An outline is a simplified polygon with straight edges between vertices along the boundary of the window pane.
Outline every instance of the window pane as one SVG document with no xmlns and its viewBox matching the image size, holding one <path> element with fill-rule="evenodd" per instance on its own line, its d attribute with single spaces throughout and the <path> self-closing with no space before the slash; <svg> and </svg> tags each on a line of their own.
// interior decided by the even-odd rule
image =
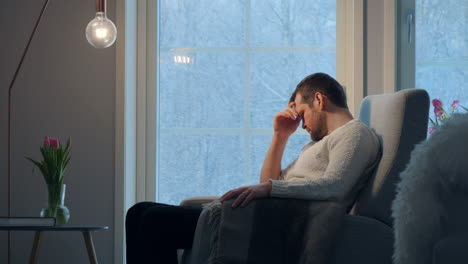
<svg viewBox="0 0 468 264">
<path fill-rule="evenodd" d="M 255 182 L 259 182 L 259 173 L 261 169 L 268 147 L 271 141 L 271 135 L 256 135 L 251 138 L 256 143 L 251 145 L 251 154 L 250 159 L 252 163 L 250 174 L 250 181 Z M 284 168 L 289 164 L 295 160 L 300 153 L 302 149 L 310 140 L 309 134 L 299 134 L 297 133 L 290 137 L 283 155 L 282 166 Z"/>
<path fill-rule="evenodd" d="M 164 203 L 177 204 L 184 198 L 200 195 L 220 195 L 229 190 L 245 185 L 258 183 L 261 166 L 272 136 L 272 117 L 287 105 L 290 95 L 299 81 L 309 74 L 320 71 L 334 76 L 336 71 L 336 0 L 309 1 L 305 0 L 177 0 L 159 0 L 159 14 L 158 81 L 157 200 Z M 300 129 L 289 140 L 283 159 L 283 167 L 293 161 L 310 138 Z"/>
<path fill-rule="evenodd" d="M 237 113 L 244 108 L 244 93 L 245 81 L 242 77 L 244 73 L 245 55 L 239 52 L 197 52 L 183 53 L 183 56 L 192 60 L 189 64 L 174 63 L 174 56 L 181 56 L 182 52 L 174 51 L 160 51 L 159 95 L 160 99 L 159 115 L 161 128 L 242 128 L 243 116 Z"/>
<path fill-rule="evenodd" d="M 191 196 L 212 195 L 221 195 L 230 188 L 239 187 L 244 181 L 243 164 L 245 160 L 243 148 L 243 140 L 242 136 L 232 135 L 180 135 L 162 130 L 159 140 L 159 153 L 160 159 L 158 172 L 160 176 L 158 179 L 159 200 L 165 203 L 174 204 L 180 203 L 181 199 Z"/>
<path fill-rule="evenodd" d="M 282 107 L 286 106 L 292 93 L 299 81 L 309 74 L 316 72 L 325 72 L 335 77 L 336 67 L 336 54 L 334 49 L 331 51 L 325 50 L 318 52 L 292 52 L 260 52 L 252 54 L 251 59 L 251 72 L 252 70 L 251 83 L 252 88 L 251 95 L 251 127 L 258 128 L 271 128 L 273 116 Z"/>
<path fill-rule="evenodd" d="M 159 9 L 160 45 L 161 48 L 186 47 L 212 47 L 235 46 L 242 46 L 245 41 L 245 5 L 246 1 L 234 0 L 161 0 Z"/>
<path fill-rule="evenodd" d="M 442 100 L 446 110 L 449 110 L 451 103 L 455 100 L 460 100 L 462 106 L 468 107 L 468 89 L 467 85 L 468 67 L 468 49 L 467 45 L 468 27 L 468 1 L 464 0 L 416 0 L 416 86 L 425 89 L 429 92 L 431 99 L 437 98 Z M 431 110 L 430 116 L 434 119 L 434 114 Z"/>
<path fill-rule="evenodd" d="M 335 47 L 336 39 L 336 1 L 330 1 L 322 0 L 318 1 L 296 0 L 285 0 L 281 1 L 263 0 L 255 0 L 251 2 L 252 13 L 250 17 L 252 22 L 251 27 L 252 34 L 251 37 L 253 46 L 292 46 L 303 47 L 324 46 Z"/>
</svg>

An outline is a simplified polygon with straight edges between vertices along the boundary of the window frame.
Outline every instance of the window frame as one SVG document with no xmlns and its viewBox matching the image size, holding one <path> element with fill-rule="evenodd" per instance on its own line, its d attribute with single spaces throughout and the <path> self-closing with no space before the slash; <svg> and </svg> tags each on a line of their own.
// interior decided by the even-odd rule
<svg viewBox="0 0 468 264">
<path fill-rule="evenodd" d="M 353 116 L 357 117 L 360 104 L 364 96 L 365 89 L 364 82 L 364 34 L 365 30 L 364 23 L 365 9 L 363 0 L 337 0 L 337 33 L 336 54 L 337 76 L 337 81 L 345 87 L 348 102 L 348 106 Z"/>
<path fill-rule="evenodd" d="M 396 90 L 400 90 L 410 88 L 415 88 L 416 67 L 415 50 L 415 34 L 416 30 L 415 23 L 415 0 L 394 0 L 396 5 L 396 26 L 395 24 L 396 32 L 396 71 L 395 69 L 396 77 Z M 412 15 L 412 18 L 408 25 L 409 15 Z"/>
<path fill-rule="evenodd" d="M 157 182 L 155 161 L 157 157 L 156 143 L 158 139 L 156 133 L 158 98 L 154 88 L 157 84 L 157 36 L 157 28 L 158 0 L 116 0 L 116 20 L 119 36 L 116 45 L 116 93 L 115 172 L 116 176 L 115 189 L 115 197 L 114 263 L 125 263 L 125 213 L 131 206 L 137 202 L 152 200 L 156 197 L 156 186 Z M 337 38 L 336 51 L 337 79 L 346 89 L 350 110 L 357 119 L 360 104 L 365 94 L 366 89 L 365 84 L 365 17 L 366 13 L 364 0 L 337 0 Z"/>
</svg>

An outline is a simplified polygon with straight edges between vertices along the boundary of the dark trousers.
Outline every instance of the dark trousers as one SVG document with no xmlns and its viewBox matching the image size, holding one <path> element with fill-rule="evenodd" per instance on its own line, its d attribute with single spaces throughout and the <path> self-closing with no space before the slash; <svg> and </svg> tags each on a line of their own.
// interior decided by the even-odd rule
<svg viewBox="0 0 468 264">
<path fill-rule="evenodd" d="M 167 264 L 177 264 L 177 249 L 186 249 L 191 248 L 194 235 L 198 219 L 202 209 L 194 207 L 175 206 L 150 202 L 142 202 L 136 204 L 128 210 L 125 223 L 126 231 L 127 264 L 144 264 L 148 263 Z"/>
</svg>

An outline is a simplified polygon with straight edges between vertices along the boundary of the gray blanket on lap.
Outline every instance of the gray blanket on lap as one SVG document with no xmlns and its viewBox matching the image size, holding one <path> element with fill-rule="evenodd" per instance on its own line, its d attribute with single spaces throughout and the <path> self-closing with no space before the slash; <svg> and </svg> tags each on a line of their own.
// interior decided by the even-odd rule
<svg viewBox="0 0 468 264">
<path fill-rule="evenodd" d="M 205 206 L 205 210 L 208 215 L 210 238 L 209 264 L 228 264 L 259 263 L 280 264 L 308 263 L 319 264 L 326 263 L 333 250 L 335 236 L 341 225 L 346 211 L 344 207 L 335 202 L 272 198 L 252 201 L 247 207 L 233 209 L 231 205 L 233 201 L 226 201 L 223 205 L 217 200 Z"/>
</svg>

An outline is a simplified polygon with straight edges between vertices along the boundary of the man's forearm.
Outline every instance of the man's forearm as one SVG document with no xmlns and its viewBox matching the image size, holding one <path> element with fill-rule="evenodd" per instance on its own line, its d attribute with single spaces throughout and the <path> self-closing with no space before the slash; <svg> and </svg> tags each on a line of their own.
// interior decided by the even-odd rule
<svg viewBox="0 0 468 264">
<path fill-rule="evenodd" d="M 288 138 L 288 136 L 283 136 L 276 134 L 274 134 L 272 141 L 268 150 L 261 170 L 260 179 L 260 184 L 269 180 L 269 179 L 278 180 L 281 172 L 281 162 L 284 151 Z"/>
</svg>

